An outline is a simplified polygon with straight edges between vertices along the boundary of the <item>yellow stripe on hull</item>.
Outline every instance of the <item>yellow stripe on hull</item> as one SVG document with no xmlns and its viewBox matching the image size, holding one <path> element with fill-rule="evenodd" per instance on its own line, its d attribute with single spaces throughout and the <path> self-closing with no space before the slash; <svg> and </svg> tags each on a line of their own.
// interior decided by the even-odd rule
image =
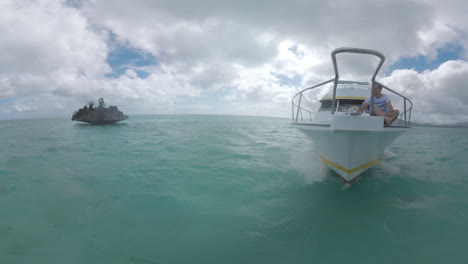
<svg viewBox="0 0 468 264">
<path fill-rule="evenodd" d="M 320 157 L 323 162 L 333 167 L 350 174 L 357 171 L 368 168 L 369 167 L 373 165 L 379 161 L 379 159 L 376 159 L 372 161 L 357 167 L 352 169 L 348 169 L 341 166 L 321 156 Z"/>
</svg>

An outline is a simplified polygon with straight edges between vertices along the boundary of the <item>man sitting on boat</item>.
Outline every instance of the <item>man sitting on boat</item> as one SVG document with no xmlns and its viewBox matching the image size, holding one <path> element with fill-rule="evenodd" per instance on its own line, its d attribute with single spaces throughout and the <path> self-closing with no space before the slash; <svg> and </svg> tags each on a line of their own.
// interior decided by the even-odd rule
<svg viewBox="0 0 468 264">
<path fill-rule="evenodd" d="M 387 125 L 391 125 L 392 122 L 397 118 L 399 114 L 399 110 L 393 108 L 390 98 L 386 95 L 382 93 L 382 86 L 376 83 L 373 87 L 374 91 L 374 112 L 376 116 L 380 116 L 384 117 L 384 123 Z M 360 115 L 368 108 L 371 103 L 371 99 L 369 96 L 363 103 L 358 110 L 358 114 Z"/>
</svg>

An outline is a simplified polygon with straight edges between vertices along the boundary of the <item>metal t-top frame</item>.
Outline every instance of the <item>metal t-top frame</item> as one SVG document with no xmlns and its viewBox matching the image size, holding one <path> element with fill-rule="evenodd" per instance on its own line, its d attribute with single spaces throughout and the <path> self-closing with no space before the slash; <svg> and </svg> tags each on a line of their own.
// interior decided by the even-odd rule
<svg viewBox="0 0 468 264">
<path fill-rule="evenodd" d="M 339 76 L 336 55 L 340 53 L 350 53 L 367 54 L 376 56 L 380 58 L 380 61 L 372 76 L 371 81 L 371 106 L 375 105 L 374 104 L 374 89 L 373 89 L 375 82 L 375 78 L 379 71 L 385 60 L 385 56 L 381 53 L 377 51 L 368 49 L 352 48 L 339 48 L 332 51 L 331 55 L 335 73 L 333 92 L 332 107 L 332 115 L 335 111 L 336 93 L 336 89 L 338 84 Z M 369 107 L 371 108 L 370 113 L 372 115 L 374 115 L 374 107 Z"/>
<path fill-rule="evenodd" d="M 336 55 L 342 53 L 348 53 L 367 54 L 376 56 L 381 59 L 372 76 L 371 83 L 371 106 L 373 106 L 374 102 L 374 91 L 373 86 L 378 83 L 383 88 L 399 96 L 404 99 L 404 108 L 403 113 L 400 113 L 400 117 L 403 117 L 404 119 L 405 126 L 409 126 L 411 118 L 411 111 L 414 104 L 408 98 L 404 96 L 384 85 L 380 83 L 375 81 L 376 76 L 380 70 L 385 60 L 385 56 L 381 53 L 377 51 L 368 49 L 352 48 L 344 48 L 339 48 L 332 51 L 331 55 L 335 73 L 335 77 L 334 78 L 316 85 L 304 89 L 296 94 L 292 99 L 292 116 L 293 122 L 297 123 L 300 115 L 302 121 L 302 111 L 307 111 L 311 116 L 311 112 L 301 107 L 301 103 L 304 92 L 317 88 L 329 83 L 334 82 L 333 91 L 332 105 L 331 109 L 331 113 L 334 114 L 336 110 L 336 91 L 338 84 L 343 82 L 339 82 L 339 76 Z M 370 107 L 370 114 L 374 116 L 374 108 L 375 107 Z M 299 96 L 299 102 L 297 105 L 294 103 L 296 96 Z M 409 109 L 407 106 L 407 100 L 410 104 Z M 295 113 L 295 107 L 297 107 L 297 111 Z M 407 112 L 409 115 L 407 118 Z"/>
</svg>

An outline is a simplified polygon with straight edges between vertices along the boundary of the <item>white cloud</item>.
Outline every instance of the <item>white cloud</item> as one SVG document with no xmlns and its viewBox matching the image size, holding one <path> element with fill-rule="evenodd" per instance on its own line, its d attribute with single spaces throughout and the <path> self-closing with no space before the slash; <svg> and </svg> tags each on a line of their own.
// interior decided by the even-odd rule
<svg viewBox="0 0 468 264">
<path fill-rule="evenodd" d="M 468 110 L 468 92 L 466 88 L 466 76 L 468 76 L 468 63 L 465 61 L 447 61 L 434 70 L 430 71 L 429 70 L 419 73 L 413 70 L 398 70 L 393 72 L 391 76 L 385 78 L 381 81 L 391 88 L 408 96 L 414 103 L 413 120 L 426 123 L 448 123 L 467 122 Z M 400 101 L 400 108 L 402 102 Z"/>
<path fill-rule="evenodd" d="M 2 13 L 0 20 L 0 29 L 1 33 L 0 50 L 0 97 L 14 97 L 29 96 L 46 92 L 69 93 L 70 86 L 76 87 L 82 78 L 96 78 L 111 70 L 106 62 L 108 52 L 104 37 L 100 34 L 91 30 L 87 21 L 76 9 L 69 8 L 56 1 L 1 1 L 0 6 Z"/>
<path fill-rule="evenodd" d="M 107 57 L 107 46 L 103 37 L 90 29 L 86 19 L 75 9 L 67 7 L 56 1 L 41 1 L 2 1 L 0 5 L 2 12 L 0 19 L 1 37 L 0 48 L 2 52 L 0 56 L 1 61 L 0 70 L 3 74 L 10 74 L 27 73 L 35 75 L 44 75 L 58 71 L 63 71 L 77 73 L 92 77 L 101 75 L 110 69 L 105 61 Z"/>
</svg>

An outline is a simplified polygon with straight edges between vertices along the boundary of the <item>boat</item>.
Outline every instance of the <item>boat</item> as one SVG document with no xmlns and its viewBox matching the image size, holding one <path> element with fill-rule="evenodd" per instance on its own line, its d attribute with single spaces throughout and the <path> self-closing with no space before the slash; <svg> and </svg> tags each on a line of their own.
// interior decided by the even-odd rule
<svg viewBox="0 0 468 264">
<path fill-rule="evenodd" d="M 299 91 L 292 99 L 292 124 L 305 134 L 313 141 L 316 150 L 325 165 L 340 175 L 346 182 L 350 182 L 382 159 L 385 149 L 389 145 L 399 136 L 410 129 L 411 112 L 413 104 L 408 98 L 375 80 L 380 69 L 385 60 L 385 55 L 375 50 L 356 48 L 339 48 L 332 51 L 331 55 L 335 76 L 331 79 Z M 340 80 L 337 63 L 337 54 L 348 53 L 370 56 L 376 56 L 379 60 L 378 64 L 372 75 L 371 80 L 366 82 L 347 80 Z M 374 84 L 379 84 L 384 92 L 404 101 L 397 120 L 391 125 L 385 125 L 383 117 L 375 115 L 373 106 L 361 115 L 355 114 L 366 98 L 370 97 L 372 106 L 374 99 Z M 323 98 L 316 94 L 315 103 L 311 103 L 310 92 L 322 89 Z M 311 108 L 317 106 L 319 110 Z M 330 90 L 325 94 L 327 88 Z"/>
</svg>

